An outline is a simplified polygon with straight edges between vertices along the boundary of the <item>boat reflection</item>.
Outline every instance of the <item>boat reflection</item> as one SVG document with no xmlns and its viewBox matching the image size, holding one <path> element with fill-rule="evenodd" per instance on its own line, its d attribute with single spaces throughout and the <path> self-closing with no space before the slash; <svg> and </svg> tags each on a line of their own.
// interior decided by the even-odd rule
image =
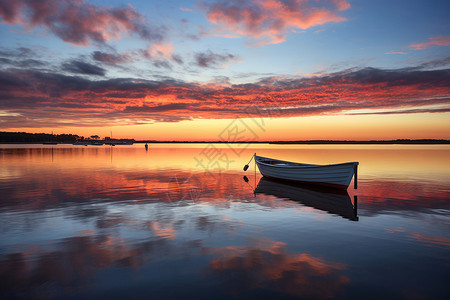
<svg viewBox="0 0 450 300">
<path fill-rule="evenodd" d="M 262 177 L 259 182 L 254 191 L 255 194 L 263 194 L 275 196 L 279 198 L 283 198 L 302 203 L 304 205 L 333 214 L 338 215 L 344 218 L 354 221 L 358 221 L 359 219 L 357 215 L 357 196 L 354 197 L 354 206 L 347 191 L 343 191 L 332 189 L 302 185 L 274 180 Z"/>
</svg>

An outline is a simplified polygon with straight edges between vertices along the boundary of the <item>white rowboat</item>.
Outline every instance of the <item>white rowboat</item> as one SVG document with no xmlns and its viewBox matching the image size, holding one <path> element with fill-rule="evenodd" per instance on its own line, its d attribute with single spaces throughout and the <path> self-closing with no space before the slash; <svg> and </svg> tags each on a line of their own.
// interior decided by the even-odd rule
<svg viewBox="0 0 450 300">
<path fill-rule="evenodd" d="M 255 155 L 254 157 L 259 170 L 262 175 L 266 177 L 271 178 L 302 183 L 326 186 L 341 189 L 347 189 L 352 179 L 353 175 L 355 175 L 354 186 L 356 190 L 357 186 L 357 170 L 358 162 L 349 162 L 336 164 L 322 165 L 298 163 L 280 160 Z"/>
</svg>

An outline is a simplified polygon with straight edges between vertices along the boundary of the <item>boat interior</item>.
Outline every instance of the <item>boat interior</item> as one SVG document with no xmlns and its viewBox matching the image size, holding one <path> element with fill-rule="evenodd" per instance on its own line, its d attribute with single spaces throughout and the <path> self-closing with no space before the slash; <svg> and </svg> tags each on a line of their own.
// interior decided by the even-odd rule
<svg viewBox="0 0 450 300">
<path fill-rule="evenodd" d="M 276 160 L 272 159 L 267 159 L 261 158 L 263 159 L 257 159 L 257 161 L 263 163 L 272 165 L 283 166 L 311 166 L 311 164 L 297 163 L 293 162 Z"/>
</svg>

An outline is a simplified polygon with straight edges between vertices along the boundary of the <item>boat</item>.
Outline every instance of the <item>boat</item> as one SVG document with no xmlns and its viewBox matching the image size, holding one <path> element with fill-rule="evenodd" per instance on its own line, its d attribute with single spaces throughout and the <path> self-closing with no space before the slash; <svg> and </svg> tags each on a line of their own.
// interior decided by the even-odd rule
<svg viewBox="0 0 450 300">
<path fill-rule="evenodd" d="M 352 204 L 351 198 L 346 190 L 340 190 L 318 186 L 304 185 L 262 177 L 254 191 L 255 195 L 260 194 L 271 195 L 280 198 L 298 202 L 306 206 L 326 212 L 330 214 L 338 215 L 352 221 L 358 221 L 359 219 L 357 215 L 357 197 L 354 195 L 354 204 Z"/>
<path fill-rule="evenodd" d="M 317 185 L 346 190 L 348 187 L 354 175 L 354 188 L 357 189 L 357 170 L 358 162 L 348 162 L 344 163 L 323 165 L 313 164 L 299 163 L 275 159 L 256 155 L 256 152 L 252 158 L 254 158 L 261 174 L 265 177 L 300 183 Z M 244 171 L 248 168 L 248 164 L 244 167 Z"/>
<path fill-rule="evenodd" d="M 103 146 L 104 144 L 104 142 L 100 141 L 94 141 L 90 143 L 90 145 L 97 146 Z"/>
<path fill-rule="evenodd" d="M 75 145 L 82 145 L 86 146 L 90 145 L 95 146 L 103 146 L 105 143 L 101 141 L 85 140 L 81 140 L 83 141 L 78 141 L 72 144 Z"/>
<path fill-rule="evenodd" d="M 134 144 L 134 140 L 132 139 L 109 139 L 104 141 L 104 144 L 109 145 L 115 146 L 116 145 L 132 145 Z"/>
</svg>

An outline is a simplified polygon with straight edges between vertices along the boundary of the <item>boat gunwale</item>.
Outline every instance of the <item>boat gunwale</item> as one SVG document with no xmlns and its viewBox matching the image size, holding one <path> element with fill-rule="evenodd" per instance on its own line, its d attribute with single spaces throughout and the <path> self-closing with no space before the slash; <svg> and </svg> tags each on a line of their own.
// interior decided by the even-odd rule
<svg viewBox="0 0 450 300">
<path fill-rule="evenodd" d="M 334 164 L 321 165 L 315 164 L 305 164 L 293 162 L 274 159 L 255 155 L 255 160 L 257 164 L 261 164 L 265 166 L 279 168 L 299 168 L 303 169 L 310 168 L 325 168 L 337 166 L 352 165 L 352 166 L 359 165 L 359 162 L 349 162 Z M 259 160 L 260 158 L 283 163 L 287 163 L 287 165 L 279 165 L 266 163 Z"/>
</svg>

